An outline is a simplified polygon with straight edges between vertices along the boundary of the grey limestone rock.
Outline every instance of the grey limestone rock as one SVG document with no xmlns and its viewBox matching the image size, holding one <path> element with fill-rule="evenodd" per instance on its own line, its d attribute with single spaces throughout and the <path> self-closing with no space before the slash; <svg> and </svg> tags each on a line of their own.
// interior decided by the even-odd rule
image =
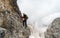
<svg viewBox="0 0 60 38">
<path fill-rule="evenodd" d="M 26 29 L 24 28 L 22 23 L 21 12 L 20 12 L 18 7 L 17 4 L 17 0 L 0 0 L 0 27 L 5 29 L 7 30 L 0 30 L 0 38 L 2 36 L 3 35 L 4 38 L 28 38 L 30 34 L 30 31 L 28 27 Z M 1 34 L 2 32 L 3 34 L 2 35 Z"/>
<path fill-rule="evenodd" d="M 60 38 L 60 18 L 56 18 L 51 24 L 50 26 L 52 27 L 48 28 L 46 33 L 45 34 L 45 38 Z"/>
</svg>

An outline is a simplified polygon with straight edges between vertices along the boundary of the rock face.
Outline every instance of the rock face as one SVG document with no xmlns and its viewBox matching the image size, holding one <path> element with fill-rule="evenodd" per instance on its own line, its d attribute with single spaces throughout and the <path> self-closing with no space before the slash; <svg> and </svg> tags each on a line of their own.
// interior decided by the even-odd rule
<svg viewBox="0 0 60 38">
<path fill-rule="evenodd" d="M 30 32 L 29 28 L 27 28 L 25 29 L 22 24 L 21 13 L 19 10 L 18 6 L 17 5 L 17 0 L 0 0 L 0 28 L 1 26 L 0 31 L 0 38 L 28 38 L 30 34 Z"/>
<path fill-rule="evenodd" d="M 60 38 L 60 18 L 57 18 L 51 23 L 51 27 L 47 29 L 47 32 L 45 34 L 45 38 Z"/>
</svg>

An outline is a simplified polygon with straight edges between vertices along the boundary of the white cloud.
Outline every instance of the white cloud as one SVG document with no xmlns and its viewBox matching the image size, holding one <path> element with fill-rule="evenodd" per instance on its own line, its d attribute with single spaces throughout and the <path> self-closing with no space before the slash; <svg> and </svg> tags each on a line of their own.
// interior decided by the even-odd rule
<svg viewBox="0 0 60 38">
<path fill-rule="evenodd" d="M 42 18 L 47 16 L 51 14 L 60 12 L 60 0 L 19 0 L 17 1 L 19 6 L 22 13 L 26 13 L 29 17 L 29 19 L 28 20 L 32 22 L 34 22 L 38 20 L 39 21 L 41 21 L 37 19 L 42 19 Z"/>
<path fill-rule="evenodd" d="M 40 23 L 45 24 L 49 24 L 51 22 L 49 21 L 55 18 L 55 17 L 60 15 L 58 15 L 60 11 L 60 0 L 19 0 L 17 1 L 19 6 L 22 13 L 26 13 L 29 17 L 29 19 L 27 19 L 31 22 L 38 22 L 40 25 Z M 52 13 L 52 17 L 50 16 Z M 56 13 L 56 15 L 53 14 Z M 46 20 L 47 20 L 47 21 L 46 22 Z M 54 18 L 53 18 L 53 17 L 54 17 Z"/>
<path fill-rule="evenodd" d="M 55 18 L 60 17 L 60 0 L 19 0 L 17 1 L 20 9 L 22 13 L 26 13 L 29 17 L 28 21 L 32 22 L 34 25 L 34 22 L 36 22 L 35 25 L 36 23 L 38 24 L 34 26 L 37 26 L 35 30 L 38 31 L 36 30 L 38 26 L 38 30 L 39 28 L 41 33 L 42 32 L 47 31 L 45 30 L 48 28 L 44 27 L 41 27 L 42 24 L 43 26 L 46 25 L 50 24 Z M 31 38 L 35 38 L 35 36 L 33 34 L 30 38 L 33 37 Z M 34 32 L 34 29 L 33 30 Z M 44 30 L 45 31 L 43 31 L 43 30 Z"/>
<path fill-rule="evenodd" d="M 46 25 L 50 24 L 53 20 L 59 17 L 60 17 L 60 12 L 56 13 L 55 13 L 44 17 L 40 20 L 42 24 Z"/>
</svg>

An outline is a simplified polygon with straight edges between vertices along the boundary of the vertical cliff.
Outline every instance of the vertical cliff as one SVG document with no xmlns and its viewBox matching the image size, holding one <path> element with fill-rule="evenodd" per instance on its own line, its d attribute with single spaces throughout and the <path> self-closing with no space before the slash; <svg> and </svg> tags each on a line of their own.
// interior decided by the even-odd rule
<svg viewBox="0 0 60 38">
<path fill-rule="evenodd" d="M 0 0 L 0 30 L 1 28 L 0 33 L 0 38 L 28 38 L 30 33 L 30 32 L 29 28 L 27 28 L 25 29 L 22 24 L 21 13 L 19 10 L 18 6 L 17 5 L 17 0 Z"/>
<path fill-rule="evenodd" d="M 60 38 L 60 18 L 56 18 L 51 24 L 50 26 L 52 26 L 48 28 L 46 33 L 45 34 L 45 38 Z"/>
</svg>

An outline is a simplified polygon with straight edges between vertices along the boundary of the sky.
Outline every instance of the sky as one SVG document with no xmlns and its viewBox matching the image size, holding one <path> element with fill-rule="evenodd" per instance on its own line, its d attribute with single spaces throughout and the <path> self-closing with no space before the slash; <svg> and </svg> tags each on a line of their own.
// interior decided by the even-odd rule
<svg viewBox="0 0 60 38">
<path fill-rule="evenodd" d="M 48 21 L 49 22 L 50 20 L 48 20 L 48 17 L 49 19 L 55 19 L 51 17 L 51 14 L 53 17 L 56 17 L 55 14 L 59 14 L 60 13 L 60 0 L 19 0 L 17 2 L 20 9 L 21 10 L 21 13 L 26 13 L 28 15 L 29 19 L 28 20 L 29 22 L 39 22 L 39 23 L 41 22 L 45 24 L 48 24 L 46 21 Z M 57 15 L 58 16 L 58 15 Z M 51 17 L 51 18 L 50 17 Z M 47 20 L 46 19 L 47 19 Z M 45 21 L 46 20 L 46 21 Z"/>
<path fill-rule="evenodd" d="M 20 9 L 21 11 L 21 13 L 26 13 L 28 15 L 29 19 L 28 19 L 28 23 L 30 23 L 34 25 L 29 27 L 32 27 L 33 31 L 30 31 L 33 32 L 30 38 L 41 38 L 39 37 L 39 33 L 42 32 L 44 33 L 46 30 L 49 24 L 51 24 L 53 20 L 57 18 L 60 17 L 60 0 L 19 0 L 17 2 Z M 44 35 L 42 35 L 42 38 Z M 35 34 L 36 36 L 34 36 Z M 36 32 L 36 33 L 33 33 Z M 37 35 L 36 34 L 37 33 Z M 37 35 L 38 35 L 38 36 Z M 34 37 L 33 36 L 34 36 Z M 36 36 L 37 36 L 37 37 Z"/>
</svg>

